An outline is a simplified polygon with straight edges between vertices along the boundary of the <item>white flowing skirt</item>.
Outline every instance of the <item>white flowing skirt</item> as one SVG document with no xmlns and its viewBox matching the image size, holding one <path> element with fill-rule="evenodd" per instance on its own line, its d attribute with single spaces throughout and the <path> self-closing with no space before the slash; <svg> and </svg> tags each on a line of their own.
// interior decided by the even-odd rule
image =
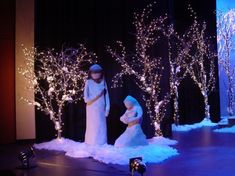
<svg viewBox="0 0 235 176">
<path fill-rule="evenodd" d="M 100 97 L 97 101 L 90 105 L 87 105 L 86 108 L 86 128 L 85 139 L 85 143 L 91 145 L 102 145 L 107 143 L 107 129 L 105 113 L 105 107 L 104 98 L 102 97 Z"/>
<path fill-rule="evenodd" d="M 147 145 L 148 143 L 145 134 L 144 134 L 140 125 L 141 124 L 136 124 L 130 127 L 127 127 L 125 131 L 115 142 L 114 146 L 119 147 L 127 147 L 136 146 Z"/>
</svg>

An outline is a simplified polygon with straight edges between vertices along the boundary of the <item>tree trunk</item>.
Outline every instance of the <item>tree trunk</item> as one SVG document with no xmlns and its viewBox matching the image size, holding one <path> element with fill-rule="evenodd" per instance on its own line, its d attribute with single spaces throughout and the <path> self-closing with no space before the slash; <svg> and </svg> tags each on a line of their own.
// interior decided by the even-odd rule
<svg viewBox="0 0 235 176">
<path fill-rule="evenodd" d="M 59 119 L 54 122 L 55 126 L 55 130 L 57 131 L 57 139 L 61 139 L 62 137 L 62 129 L 61 122 L 62 124 L 61 118 L 61 114 L 59 113 L 58 117 Z"/>
<path fill-rule="evenodd" d="M 173 116 L 176 125 L 180 124 L 179 123 L 179 114 L 178 99 L 178 89 L 175 90 L 174 105 L 174 118 Z"/>
<path fill-rule="evenodd" d="M 206 95 L 204 95 L 205 111 L 205 117 L 206 119 L 210 119 L 210 107 L 208 103 L 208 96 Z"/>
<path fill-rule="evenodd" d="M 60 129 L 58 130 L 57 131 L 57 139 L 61 139 L 62 137 L 62 130 Z"/>
<path fill-rule="evenodd" d="M 229 80 L 228 91 L 228 95 L 227 93 L 228 97 L 228 105 L 227 109 L 229 116 L 233 116 L 233 111 L 234 99 L 233 95 L 234 97 L 233 92 L 232 84 Z"/>
</svg>

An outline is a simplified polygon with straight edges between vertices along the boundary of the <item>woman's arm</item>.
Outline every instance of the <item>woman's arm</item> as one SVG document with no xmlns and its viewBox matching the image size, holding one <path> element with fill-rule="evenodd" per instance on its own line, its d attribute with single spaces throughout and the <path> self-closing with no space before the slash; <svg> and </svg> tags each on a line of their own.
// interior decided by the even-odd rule
<svg viewBox="0 0 235 176">
<path fill-rule="evenodd" d="M 109 94 L 106 82 L 105 83 L 105 91 L 106 89 L 105 96 L 105 100 L 106 104 L 105 111 L 105 116 L 107 117 L 109 115 L 110 107 L 110 103 Z"/>
<path fill-rule="evenodd" d="M 138 121 L 142 118 L 143 112 L 142 108 L 139 106 L 137 107 L 136 108 L 136 112 L 135 116 L 131 117 L 130 116 L 127 120 L 127 123 L 131 123 L 140 122 Z"/>
<path fill-rule="evenodd" d="M 96 101 L 98 99 L 104 94 L 104 90 L 99 94 L 96 96 L 91 96 L 89 93 L 89 83 L 88 79 L 85 83 L 84 94 L 84 99 L 85 103 L 87 103 L 89 105 Z"/>
<path fill-rule="evenodd" d="M 126 111 L 120 118 L 120 122 L 121 120 L 124 124 L 128 124 L 127 119 L 128 118 L 126 114 Z"/>
</svg>

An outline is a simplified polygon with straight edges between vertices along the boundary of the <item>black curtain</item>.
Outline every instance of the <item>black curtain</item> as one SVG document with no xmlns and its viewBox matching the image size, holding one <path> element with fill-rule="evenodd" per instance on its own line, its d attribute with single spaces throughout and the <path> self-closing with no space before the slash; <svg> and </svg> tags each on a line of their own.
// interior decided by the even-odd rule
<svg viewBox="0 0 235 176">
<path fill-rule="evenodd" d="M 142 10 L 147 5 L 154 1 L 148 0 L 145 1 L 141 0 L 120 0 L 116 1 L 100 0 L 86 0 L 82 1 L 74 0 L 52 0 L 48 1 L 44 0 L 36 0 L 35 7 L 35 45 L 41 49 L 51 48 L 61 49 L 62 47 L 71 46 L 75 47 L 80 43 L 86 44 L 87 48 L 97 53 L 99 62 L 104 68 L 110 94 L 111 102 L 111 111 L 107 120 L 108 128 L 108 139 L 111 144 L 124 130 L 125 126 L 119 120 L 120 115 L 124 112 L 123 99 L 130 94 L 138 99 L 144 108 L 145 104 L 142 100 L 142 95 L 131 78 L 125 78 L 123 88 L 111 89 L 111 79 L 120 68 L 116 62 L 110 56 L 105 50 L 106 45 L 114 45 L 116 40 L 121 40 L 129 50 L 133 50 L 134 38 L 133 34 L 134 30 L 132 22 L 134 12 Z M 203 117 L 204 112 L 202 98 L 199 91 L 190 79 L 186 79 L 180 87 L 180 107 L 181 123 L 191 123 L 200 121 Z M 82 101 L 77 104 L 66 104 L 63 115 L 64 121 L 64 136 L 79 141 L 83 141 L 85 132 L 85 105 Z M 183 31 L 191 21 L 186 17 L 188 1 L 180 0 L 159 0 L 153 11 L 153 17 L 168 13 L 170 17 L 170 22 L 175 23 L 177 30 Z M 53 139 L 55 134 L 52 122 L 41 112 L 36 111 L 36 137 L 38 141 Z M 214 35 L 216 30 L 215 23 L 215 16 L 213 12 L 215 9 L 215 0 L 205 4 L 195 0 L 192 5 L 199 14 L 211 23 L 209 33 Z M 172 105 L 169 105 L 166 117 L 161 126 L 165 136 L 171 136 L 172 110 Z M 217 92 L 211 96 L 211 112 L 214 120 L 218 120 L 219 112 L 218 89 Z M 142 126 L 144 131 L 148 138 L 152 137 L 154 133 L 153 127 L 147 114 L 145 112 Z M 168 63 L 164 61 L 165 70 L 163 74 L 164 79 L 161 84 L 165 91 L 169 90 L 168 79 L 169 81 Z M 162 40 L 162 45 L 155 50 L 156 55 L 167 57 L 167 43 Z"/>
</svg>

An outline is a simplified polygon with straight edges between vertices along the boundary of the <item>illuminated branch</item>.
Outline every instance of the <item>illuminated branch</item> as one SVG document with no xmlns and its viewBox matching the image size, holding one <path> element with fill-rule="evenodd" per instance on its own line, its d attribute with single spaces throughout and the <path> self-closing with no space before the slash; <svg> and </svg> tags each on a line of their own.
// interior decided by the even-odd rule
<svg viewBox="0 0 235 176">
<path fill-rule="evenodd" d="M 160 128 L 160 123 L 165 115 L 166 106 L 170 99 L 170 94 L 168 93 L 160 100 L 162 91 L 160 87 L 160 83 L 162 76 L 162 72 L 164 68 L 162 66 L 162 62 L 163 58 L 159 57 L 155 57 L 150 54 L 150 51 L 156 44 L 160 40 L 163 33 L 162 29 L 165 25 L 166 17 L 161 17 L 153 19 L 148 18 L 152 11 L 152 4 L 149 5 L 140 13 L 134 13 L 134 22 L 133 22 L 136 31 L 135 35 L 136 39 L 135 48 L 135 53 L 127 55 L 126 49 L 120 41 L 116 42 L 118 43 L 117 49 L 112 49 L 111 47 L 107 47 L 107 50 L 115 60 L 119 63 L 121 67 L 121 71 L 114 76 L 113 81 L 113 87 L 117 87 L 122 85 L 122 79 L 125 75 L 134 77 L 136 84 L 141 90 L 144 94 L 143 98 L 146 104 L 147 110 L 150 117 L 155 128 L 156 135 L 162 135 Z"/>
<path fill-rule="evenodd" d="M 53 122 L 55 126 L 55 130 L 57 131 L 57 137 L 61 139 L 62 127 L 63 123 L 61 118 L 62 114 L 63 108 L 66 102 L 73 102 L 75 103 L 82 98 L 82 94 L 85 81 L 87 77 L 87 73 L 81 69 L 85 64 L 89 64 L 93 62 L 96 57 L 95 53 L 88 52 L 84 45 L 80 45 L 78 49 L 69 48 L 62 51 L 58 53 L 54 49 L 45 51 L 46 52 L 40 52 L 35 48 L 30 49 L 24 48 L 23 51 L 25 59 L 25 64 L 18 68 L 19 73 L 28 81 L 29 85 L 26 89 L 34 91 L 36 96 L 34 101 L 23 97 L 20 98 L 30 105 L 35 105 L 39 111 L 40 110 L 48 115 Z"/>
<path fill-rule="evenodd" d="M 179 123 L 179 113 L 178 98 L 179 100 L 178 93 L 178 88 L 182 80 L 187 76 L 187 71 L 186 73 L 187 67 L 187 56 L 188 58 L 190 44 L 189 43 L 185 43 L 184 36 L 179 35 L 175 30 L 173 25 L 169 25 L 167 29 L 164 33 L 168 40 L 168 54 L 170 69 L 170 92 L 173 99 L 174 107 L 174 111 L 173 118 L 177 126 Z"/>
<path fill-rule="evenodd" d="M 194 16 L 194 20 L 187 33 L 186 36 L 187 41 L 189 41 L 190 45 L 190 50 L 188 56 L 188 58 L 190 61 L 187 68 L 187 72 L 191 77 L 195 83 L 199 88 L 204 99 L 205 107 L 205 116 L 208 120 L 210 116 L 208 98 L 209 94 L 215 89 L 215 63 L 217 55 L 213 48 L 213 47 L 210 43 L 210 37 L 206 37 L 206 24 L 205 22 L 201 24 L 198 21 L 197 17 L 191 7 L 189 7 L 189 9 Z"/>
<path fill-rule="evenodd" d="M 227 84 L 225 85 L 227 88 L 227 98 L 228 100 L 227 111 L 230 117 L 234 114 L 233 110 L 235 105 L 234 93 L 235 85 L 235 77 L 234 79 L 235 73 L 235 65 L 232 64 L 232 52 L 234 51 L 235 29 L 235 10 L 233 9 L 232 9 L 226 13 L 222 13 L 218 12 L 217 29 L 218 52 L 218 56 L 220 69 L 224 71 L 224 72 L 227 77 Z"/>
</svg>

